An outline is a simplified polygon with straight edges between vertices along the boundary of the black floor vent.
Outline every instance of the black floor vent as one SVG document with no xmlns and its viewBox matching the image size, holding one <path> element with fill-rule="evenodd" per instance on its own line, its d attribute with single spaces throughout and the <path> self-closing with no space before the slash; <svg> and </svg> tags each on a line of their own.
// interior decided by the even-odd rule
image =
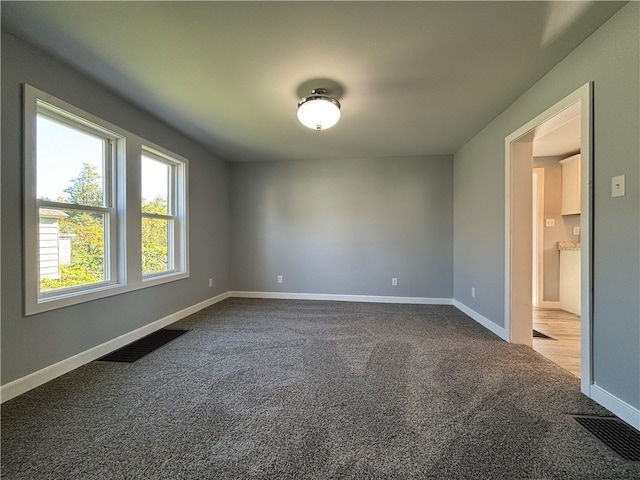
<svg viewBox="0 0 640 480">
<path fill-rule="evenodd" d="M 614 417 L 574 416 L 576 421 L 592 434 L 616 453 L 626 460 L 636 462 L 640 462 L 640 433 L 636 430 L 618 418 Z"/>
<path fill-rule="evenodd" d="M 534 329 L 533 330 L 533 336 L 534 338 L 551 339 L 553 340 L 553 338 L 549 336 Z"/>
<path fill-rule="evenodd" d="M 131 363 L 141 358 L 174 339 L 186 333 L 188 330 L 162 329 L 131 343 L 105 356 L 98 359 L 98 361 L 121 362 Z"/>
</svg>

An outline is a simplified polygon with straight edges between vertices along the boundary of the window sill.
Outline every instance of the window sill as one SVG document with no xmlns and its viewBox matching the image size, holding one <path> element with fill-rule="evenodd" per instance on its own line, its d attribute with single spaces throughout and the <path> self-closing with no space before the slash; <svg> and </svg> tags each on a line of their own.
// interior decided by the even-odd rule
<svg viewBox="0 0 640 480">
<path fill-rule="evenodd" d="M 172 273 L 159 276 L 155 276 L 135 283 L 125 285 L 120 283 L 96 286 L 95 288 L 79 291 L 62 293 L 59 295 L 36 299 L 31 302 L 28 298 L 25 307 L 25 315 L 28 316 L 80 304 L 86 302 L 105 298 L 167 283 L 187 278 L 189 278 L 188 272 L 172 272 Z"/>
</svg>

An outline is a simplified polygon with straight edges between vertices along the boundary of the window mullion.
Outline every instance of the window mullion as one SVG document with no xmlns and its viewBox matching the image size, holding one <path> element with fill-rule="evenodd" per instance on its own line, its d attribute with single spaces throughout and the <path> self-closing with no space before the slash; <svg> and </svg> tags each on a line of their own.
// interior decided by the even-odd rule
<svg viewBox="0 0 640 480">
<path fill-rule="evenodd" d="M 140 214 L 142 215 L 140 216 L 147 218 L 152 218 L 168 220 L 173 220 L 177 218 L 175 215 L 170 215 L 153 213 L 149 213 L 144 212 Z"/>
<path fill-rule="evenodd" d="M 37 204 L 38 208 L 48 208 L 66 210 L 88 211 L 94 213 L 100 213 L 112 215 L 116 215 L 116 210 L 114 207 L 92 206 L 73 203 L 56 202 L 47 200 L 37 199 Z"/>
<path fill-rule="evenodd" d="M 113 179 L 114 179 L 115 161 L 115 155 L 114 142 L 110 139 L 105 140 L 104 165 L 105 163 L 104 170 L 104 205 L 107 207 L 113 207 L 115 198 L 116 198 L 114 189 L 115 185 Z"/>
</svg>

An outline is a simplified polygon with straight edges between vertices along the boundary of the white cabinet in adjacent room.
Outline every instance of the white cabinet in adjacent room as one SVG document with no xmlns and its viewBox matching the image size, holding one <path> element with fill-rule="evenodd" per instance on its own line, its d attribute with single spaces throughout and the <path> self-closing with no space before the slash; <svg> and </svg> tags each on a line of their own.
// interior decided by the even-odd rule
<svg viewBox="0 0 640 480">
<path fill-rule="evenodd" d="M 558 242 L 558 249 L 560 253 L 559 282 L 559 294 L 560 308 L 566 311 L 579 315 L 581 314 L 581 263 L 580 244 L 573 242 Z"/>
<path fill-rule="evenodd" d="M 559 162 L 562 166 L 561 197 L 561 215 L 581 214 L 581 181 L 580 154 L 576 154 Z"/>
</svg>

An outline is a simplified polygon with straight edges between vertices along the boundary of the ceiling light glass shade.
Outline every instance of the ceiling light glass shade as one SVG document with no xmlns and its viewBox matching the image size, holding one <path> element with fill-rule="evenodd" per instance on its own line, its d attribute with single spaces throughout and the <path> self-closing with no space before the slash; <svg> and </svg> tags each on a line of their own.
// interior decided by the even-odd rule
<svg viewBox="0 0 640 480">
<path fill-rule="evenodd" d="M 340 110 L 341 106 L 339 102 L 335 98 L 329 97 L 324 89 L 315 89 L 310 96 L 300 99 L 298 103 L 298 109 L 297 113 L 299 121 L 305 126 L 311 129 L 318 130 L 323 130 L 332 127 L 339 121 L 341 114 Z"/>
</svg>

